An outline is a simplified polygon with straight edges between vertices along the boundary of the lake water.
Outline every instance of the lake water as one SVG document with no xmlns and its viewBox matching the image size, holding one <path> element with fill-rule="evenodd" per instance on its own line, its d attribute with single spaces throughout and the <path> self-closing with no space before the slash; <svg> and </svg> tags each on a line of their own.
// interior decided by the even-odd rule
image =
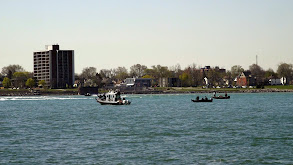
<svg viewBox="0 0 293 165">
<path fill-rule="evenodd" d="M 0 97 L 0 164 L 141 164 L 280 164 L 293 164 L 293 93 L 268 93 L 246 94 L 231 94 L 231 100 L 215 100 L 211 103 L 195 103 L 191 101 L 197 94 L 151 95 L 125 95 L 132 101 L 131 105 L 120 106 L 100 105 L 92 97 L 78 96 L 47 96 L 25 97 Z M 199 94 L 201 96 L 211 96 L 211 94 Z"/>
</svg>

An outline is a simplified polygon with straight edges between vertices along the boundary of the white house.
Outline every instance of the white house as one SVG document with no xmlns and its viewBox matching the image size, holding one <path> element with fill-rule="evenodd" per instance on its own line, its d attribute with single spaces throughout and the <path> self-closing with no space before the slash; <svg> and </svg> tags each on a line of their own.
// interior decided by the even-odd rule
<svg viewBox="0 0 293 165">
<path fill-rule="evenodd" d="M 285 85 L 286 83 L 286 78 L 284 77 L 280 78 L 273 78 L 269 79 L 269 84 L 272 85 Z"/>
<path fill-rule="evenodd" d="M 281 79 L 275 78 L 277 79 L 271 78 L 273 79 L 269 79 L 269 84 L 272 85 L 281 85 Z"/>
</svg>

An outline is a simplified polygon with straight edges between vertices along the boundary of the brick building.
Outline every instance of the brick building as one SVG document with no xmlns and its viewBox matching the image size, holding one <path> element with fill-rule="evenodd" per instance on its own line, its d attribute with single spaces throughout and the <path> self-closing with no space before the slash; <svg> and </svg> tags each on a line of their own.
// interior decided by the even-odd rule
<svg viewBox="0 0 293 165">
<path fill-rule="evenodd" d="M 255 86 L 256 84 L 256 80 L 254 76 L 250 74 L 252 73 L 249 71 L 244 71 L 246 72 L 242 72 L 237 78 L 237 80 L 236 85 L 239 86 Z"/>
<path fill-rule="evenodd" d="M 34 76 L 37 80 L 38 81 L 43 80 L 46 82 L 46 86 L 50 88 L 64 88 L 73 86 L 74 82 L 74 50 L 59 50 L 59 45 L 49 45 L 51 46 L 46 46 L 46 50 L 33 53 L 34 61 Z"/>
</svg>

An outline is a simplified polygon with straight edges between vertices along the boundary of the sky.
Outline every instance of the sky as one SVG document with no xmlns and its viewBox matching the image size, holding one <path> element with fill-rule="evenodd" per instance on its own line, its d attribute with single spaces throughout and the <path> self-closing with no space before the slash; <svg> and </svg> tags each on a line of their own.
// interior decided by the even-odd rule
<svg viewBox="0 0 293 165">
<path fill-rule="evenodd" d="M 230 70 L 233 65 L 239 65 L 246 69 L 255 62 L 258 55 L 258 65 L 265 69 L 271 68 L 275 70 L 281 62 L 293 63 L 293 0 L 287 0 L 82 0 L 52 0 L 48 1 L 32 0 L 0 0 L 0 69 L 11 64 L 18 64 L 28 71 L 33 72 L 33 52 L 45 50 L 45 45 L 59 44 L 61 50 L 75 50 L 75 73 L 81 73 L 84 67 L 94 67 L 98 70 L 116 68 L 122 65 L 128 69 L 135 64 L 141 64 L 150 67 L 154 65 L 159 65 L 171 67 L 180 63 L 182 69 L 193 63 L 200 67 L 207 66 L 216 66 Z"/>
</svg>

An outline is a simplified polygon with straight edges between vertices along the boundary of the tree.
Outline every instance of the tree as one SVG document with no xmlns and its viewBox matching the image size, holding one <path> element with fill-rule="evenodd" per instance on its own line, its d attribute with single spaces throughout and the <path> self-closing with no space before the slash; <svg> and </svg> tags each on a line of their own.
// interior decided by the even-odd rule
<svg viewBox="0 0 293 165">
<path fill-rule="evenodd" d="M 32 88 L 34 85 L 35 87 L 35 80 L 31 78 L 27 79 L 27 80 L 25 84 L 26 86 Z"/>
<path fill-rule="evenodd" d="M 155 71 L 152 69 L 146 69 L 145 72 L 145 74 L 151 77 L 155 78 Z M 144 75 L 143 77 L 145 77 Z"/>
<path fill-rule="evenodd" d="M 118 67 L 118 68 L 114 70 L 115 74 L 115 77 L 119 80 L 123 80 L 127 78 L 128 76 L 128 72 L 126 68 L 124 67 Z"/>
<path fill-rule="evenodd" d="M 181 68 L 180 64 L 176 64 L 176 65 L 169 67 L 169 71 L 173 72 L 172 73 L 172 77 L 176 78 L 180 78 L 179 77 L 183 72 L 181 69 Z"/>
<path fill-rule="evenodd" d="M 271 76 L 275 78 L 276 76 L 277 78 L 277 73 L 275 73 L 273 69 L 269 68 L 269 69 L 265 71 L 265 78 L 267 78 L 271 77 Z"/>
<path fill-rule="evenodd" d="M 155 79 L 156 78 L 161 78 L 165 77 L 166 78 L 170 77 L 171 74 L 169 70 L 168 71 L 168 67 L 159 65 L 155 66 L 156 65 L 152 66 L 153 71 Z"/>
<path fill-rule="evenodd" d="M 285 77 L 287 80 L 288 83 L 292 78 L 293 76 L 293 65 L 291 64 L 284 63 L 280 63 L 278 66 L 277 72 L 280 77 Z"/>
<path fill-rule="evenodd" d="M 139 64 L 137 64 L 130 67 L 130 75 L 131 77 L 135 77 L 137 78 L 141 77 L 145 75 L 145 71 L 147 68 L 147 66 Z"/>
<path fill-rule="evenodd" d="M 114 77 L 114 73 L 113 69 L 104 69 L 100 70 L 100 71 L 99 75 L 104 79 L 105 78 L 110 78 Z"/>
<path fill-rule="evenodd" d="M 25 83 L 29 76 L 29 72 L 14 72 L 13 76 L 14 82 L 14 86 L 22 88 L 25 86 Z"/>
<path fill-rule="evenodd" d="M 11 85 L 11 80 L 7 77 L 5 77 L 2 83 L 5 88 L 9 88 Z"/>
<path fill-rule="evenodd" d="M 45 80 L 40 80 L 38 83 L 40 86 L 45 87 L 46 83 Z"/>
<path fill-rule="evenodd" d="M 2 72 L 1 73 L 11 79 L 14 73 L 17 72 L 25 72 L 25 71 L 22 66 L 18 65 L 10 65 L 2 68 Z"/>
<path fill-rule="evenodd" d="M 99 82 L 99 81 L 96 75 L 97 75 L 97 72 L 95 67 L 85 67 L 87 68 L 83 68 L 82 73 L 80 75 L 80 79 L 84 87 L 85 86 L 97 86 Z"/>
<path fill-rule="evenodd" d="M 148 78 L 153 79 L 155 78 L 150 75 L 145 75 L 141 78 Z"/>
<path fill-rule="evenodd" d="M 194 64 L 189 65 L 185 70 L 186 72 L 187 70 L 190 76 L 189 81 L 190 81 L 190 85 L 194 86 L 192 85 L 194 85 L 198 86 L 197 85 L 201 84 L 201 82 L 203 78 L 201 74 L 200 75 L 200 71 L 199 68 L 196 68 L 196 64 L 192 63 Z"/>
<path fill-rule="evenodd" d="M 223 77 L 220 72 L 219 72 L 214 69 L 210 69 L 207 74 L 207 78 L 208 78 L 210 84 L 213 85 L 219 85 L 221 81 L 222 76 Z"/>
<path fill-rule="evenodd" d="M 259 77 L 263 77 L 265 72 L 264 71 L 260 66 L 256 64 L 253 64 L 249 66 L 249 70 L 251 71 L 251 74 Z"/>
<path fill-rule="evenodd" d="M 260 85 L 264 82 L 265 72 L 260 66 L 256 64 L 253 64 L 249 66 L 249 70 L 250 70 L 252 75 L 255 76 L 257 85 Z"/>
<path fill-rule="evenodd" d="M 94 67 L 85 67 L 87 68 L 83 68 L 82 73 L 80 75 L 80 79 L 86 79 L 84 80 L 91 79 L 95 78 L 97 71 L 96 73 L 96 68 Z"/>
<path fill-rule="evenodd" d="M 241 67 L 243 66 L 237 65 L 235 65 L 231 67 L 231 75 L 233 79 L 235 78 L 245 70 Z"/>
<path fill-rule="evenodd" d="M 224 73 L 224 77 L 228 82 L 229 84 L 233 84 L 234 82 L 234 78 L 236 77 L 232 77 L 232 75 L 231 71 L 226 71 L 225 75 Z"/>
<path fill-rule="evenodd" d="M 179 77 L 180 81 L 181 79 L 182 85 L 183 86 L 190 86 L 190 81 L 189 83 L 190 75 L 187 73 L 186 72 L 182 73 Z"/>
</svg>

